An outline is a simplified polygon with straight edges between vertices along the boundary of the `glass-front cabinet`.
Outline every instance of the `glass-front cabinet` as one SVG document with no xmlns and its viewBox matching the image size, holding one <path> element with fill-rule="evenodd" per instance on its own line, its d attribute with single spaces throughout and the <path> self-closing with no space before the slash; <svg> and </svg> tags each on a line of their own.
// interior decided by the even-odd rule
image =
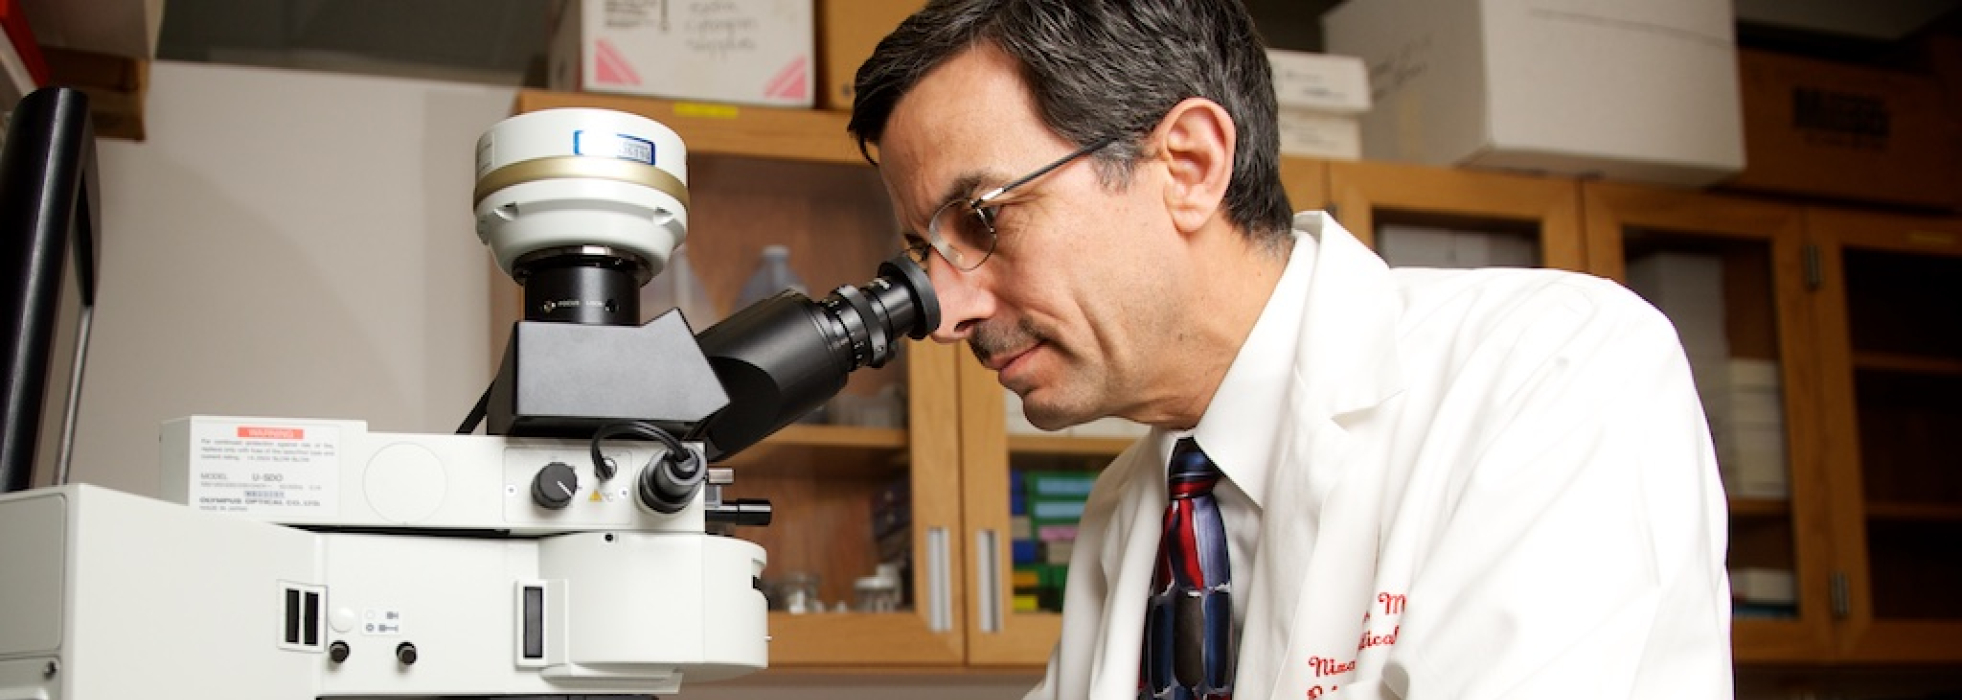
<svg viewBox="0 0 1962 700">
<path fill-rule="evenodd" d="M 1962 507 L 1962 220 L 1809 208 L 1806 213 L 1807 230 L 1817 248 L 1822 287 L 1818 307 L 1828 459 L 1839 556 L 1833 582 L 1843 656 L 1862 662 L 1962 661 Z"/>
<path fill-rule="evenodd" d="M 953 347 L 908 340 L 896 358 L 881 368 L 854 371 L 841 394 L 808 417 L 718 464 L 734 477 L 723 498 L 769 500 L 775 515 L 771 526 L 733 528 L 728 533 L 763 545 L 769 558 L 761 582 L 770 601 L 771 667 L 950 667 L 965 662 L 960 487 L 960 431 Z M 844 113 L 695 104 L 603 95 L 520 91 L 516 106 L 519 113 L 556 107 L 599 107 L 645 115 L 675 130 L 689 149 L 689 232 L 684 246 L 687 271 L 672 266 L 651 282 L 644 317 L 680 306 L 696 333 L 787 283 L 800 283 L 814 300 L 845 284 L 863 287 L 899 249 L 898 230 L 881 181 L 846 135 Z M 502 329 L 518 315 L 516 290 L 498 308 Z M 781 263 L 775 275 L 758 271 Z"/>
<path fill-rule="evenodd" d="M 1732 582 L 1734 651 L 1739 662 L 1825 658 L 1831 650 L 1828 527 L 1819 443 L 1813 437 L 1821 434 L 1812 369 L 1817 364 L 1815 332 L 1809 319 L 1801 215 L 1799 207 L 1668 189 L 1590 182 L 1581 186 L 1591 272 L 1620 281 L 1669 316 L 1685 349 L 1710 430 L 1730 507 L 1728 567 Z"/>
<path fill-rule="evenodd" d="M 1466 268 L 1481 267 L 1550 267 L 1579 270 L 1585 266 L 1576 183 L 1569 179 L 1370 162 L 1333 162 L 1328 165 L 1329 203 L 1339 222 L 1393 266 Z"/>
</svg>

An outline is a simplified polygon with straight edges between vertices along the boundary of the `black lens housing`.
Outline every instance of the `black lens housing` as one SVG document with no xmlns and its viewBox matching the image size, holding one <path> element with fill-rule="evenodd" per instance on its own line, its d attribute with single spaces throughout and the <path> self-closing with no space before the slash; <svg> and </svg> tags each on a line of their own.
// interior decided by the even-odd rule
<svg viewBox="0 0 1962 700">
<path fill-rule="evenodd" d="M 849 373 L 863 367 L 882 367 L 897 354 L 901 337 L 923 338 L 940 324 L 939 307 L 926 273 L 910 259 L 902 255 L 879 265 L 879 276 L 860 287 L 841 286 L 823 299 L 815 301 L 790 289 L 742 310 L 697 335 L 697 341 L 730 398 L 730 404 L 705 422 L 696 436 L 704 440 L 709 461 L 719 461 L 759 441 L 821 405 L 842 390 Z"/>
</svg>

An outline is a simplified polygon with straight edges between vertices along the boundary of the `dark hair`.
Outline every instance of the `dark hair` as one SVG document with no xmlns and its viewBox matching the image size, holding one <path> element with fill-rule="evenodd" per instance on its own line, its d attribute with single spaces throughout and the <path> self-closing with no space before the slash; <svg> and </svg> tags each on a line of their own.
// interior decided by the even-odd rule
<svg viewBox="0 0 1962 700">
<path fill-rule="evenodd" d="M 1220 104 L 1234 120 L 1237 132 L 1234 168 L 1225 198 L 1228 217 L 1256 240 L 1286 239 L 1291 213 L 1280 179 L 1275 94 L 1265 48 L 1241 0 L 934 0 L 881 41 L 856 74 L 854 108 L 847 127 L 870 162 L 869 144 L 878 144 L 895 105 L 925 74 L 946 60 L 984 42 L 995 44 L 1019 63 L 1046 125 L 1080 147 L 1110 135 L 1120 141 L 1098 153 L 1099 172 L 1106 185 L 1126 181 L 1138 155 L 1137 144 L 1181 99 L 1203 97 Z"/>
</svg>

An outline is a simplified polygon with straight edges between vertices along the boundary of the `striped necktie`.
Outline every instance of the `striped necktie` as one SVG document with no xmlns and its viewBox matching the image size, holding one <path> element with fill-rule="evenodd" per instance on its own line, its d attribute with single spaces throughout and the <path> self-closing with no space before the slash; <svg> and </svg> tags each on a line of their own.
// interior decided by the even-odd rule
<svg viewBox="0 0 1962 700">
<path fill-rule="evenodd" d="M 1234 669 L 1231 591 L 1224 526 L 1211 490 L 1222 474 L 1190 437 L 1176 442 L 1168 469 L 1170 500 L 1164 518 L 1164 528 L 1146 612 L 1145 640 L 1140 673 L 1139 700 L 1231 700 Z"/>
</svg>

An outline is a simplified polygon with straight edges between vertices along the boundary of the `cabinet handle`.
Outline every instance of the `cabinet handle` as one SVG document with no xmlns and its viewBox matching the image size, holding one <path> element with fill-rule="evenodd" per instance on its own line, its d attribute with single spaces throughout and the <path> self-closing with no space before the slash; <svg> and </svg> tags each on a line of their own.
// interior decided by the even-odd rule
<svg viewBox="0 0 1962 700">
<path fill-rule="evenodd" d="M 947 529 L 943 527 L 929 527 L 926 538 L 929 594 L 928 598 L 929 630 L 936 632 L 945 632 L 952 629 L 951 599 Z"/>
<path fill-rule="evenodd" d="M 1808 291 L 1818 291 L 1824 284 L 1824 265 L 1820 248 L 1816 245 L 1807 244 L 1802 247 L 1804 285 Z"/>
<path fill-rule="evenodd" d="M 1836 619 L 1846 619 L 1850 614 L 1850 587 L 1845 572 L 1835 572 L 1831 573 L 1829 585 L 1831 610 Z"/>
<path fill-rule="evenodd" d="M 985 528 L 976 531 L 977 608 L 980 630 L 985 633 L 999 633 L 1002 627 L 1001 597 L 999 563 L 999 536 L 995 529 Z"/>
</svg>

